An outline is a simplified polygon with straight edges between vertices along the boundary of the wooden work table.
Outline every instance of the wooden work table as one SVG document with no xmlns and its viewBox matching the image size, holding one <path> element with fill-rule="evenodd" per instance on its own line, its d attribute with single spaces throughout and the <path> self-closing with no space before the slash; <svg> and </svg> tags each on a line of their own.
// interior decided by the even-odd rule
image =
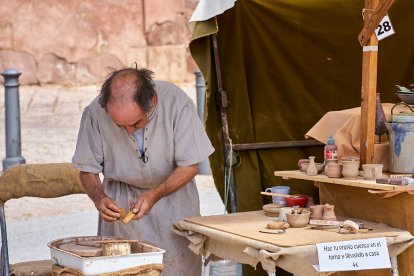
<svg viewBox="0 0 414 276">
<path fill-rule="evenodd" d="M 260 262 L 269 275 L 274 275 L 275 267 L 278 266 L 298 276 L 314 276 L 321 275 L 311 266 L 318 263 L 316 243 L 333 242 L 385 237 L 387 241 L 390 256 L 393 257 L 412 244 L 413 236 L 406 231 L 386 226 L 387 225 L 362 221 L 368 228 L 372 228 L 372 231 L 353 234 L 340 234 L 337 229 L 317 230 L 310 227 L 296 228 L 289 228 L 284 232 L 276 234 L 265 228 L 267 224 L 276 218 L 266 216 L 263 211 L 253 211 L 221 215 L 198 217 L 191 217 L 174 223 L 173 229 L 176 234 L 184 236 L 190 241 L 190 248 L 196 253 L 207 257 L 212 254 L 224 259 L 229 259 L 241 263 L 249 264 L 253 266 Z"/>
<path fill-rule="evenodd" d="M 316 184 L 319 189 L 320 204 L 324 204 L 328 203 L 335 206 L 335 212 L 337 216 L 352 217 L 373 222 L 384 223 L 390 226 L 406 230 L 414 234 L 414 197 L 410 194 L 414 193 L 414 186 L 400 186 L 385 184 L 378 184 L 374 181 L 364 180 L 362 177 L 354 180 L 350 180 L 342 178 L 329 178 L 325 175 L 309 176 L 306 173 L 298 171 L 275 171 L 273 175 L 287 179 L 295 179 L 308 180 Z M 398 263 L 400 275 L 409 276 L 414 276 L 414 247 L 412 246 L 398 256 Z M 374 270 L 371 272 L 344 272 L 334 274 L 336 275 L 350 275 L 354 276 L 361 275 L 390 275 Z M 383 192 L 377 195 L 373 192 Z M 385 193 L 388 197 L 384 197 Z"/>
</svg>

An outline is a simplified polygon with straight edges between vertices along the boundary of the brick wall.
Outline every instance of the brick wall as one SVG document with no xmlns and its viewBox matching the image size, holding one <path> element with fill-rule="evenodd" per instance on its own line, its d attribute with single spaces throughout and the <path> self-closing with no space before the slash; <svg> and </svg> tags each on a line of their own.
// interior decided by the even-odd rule
<svg viewBox="0 0 414 276">
<path fill-rule="evenodd" d="M 111 69 L 130 65 L 137 61 L 139 66 L 147 67 L 155 72 L 155 78 L 179 82 L 194 81 L 194 73 L 195 66 L 188 49 L 190 34 L 187 23 L 198 0 L 51 0 L 29 1 L 25 0 L 0 0 L 0 71 L 9 68 L 15 68 L 22 72 L 20 79 L 22 85 L 45 84 L 74 85 L 99 84 Z"/>
</svg>

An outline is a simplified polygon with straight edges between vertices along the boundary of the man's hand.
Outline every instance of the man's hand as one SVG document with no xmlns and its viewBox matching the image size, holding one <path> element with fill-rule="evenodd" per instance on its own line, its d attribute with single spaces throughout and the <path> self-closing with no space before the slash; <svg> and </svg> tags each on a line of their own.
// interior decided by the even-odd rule
<svg viewBox="0 0 414 276">
<path fill-rule="evenodd" d="M 112 198 L 109 197 L 104 193 L 103 188 L 98 175 L 93 173 L 84 172 L 80 172 L 79 178 L 87 194 L 91 199 L 94 203 L 102 219 L 108 222 L 113 222 L 120 217 L 120 209 Z"/>
<path fill-rule="evenodd" d="M 150 189 L 139 196 L 138 200 L 134 205 L 134 202 L 131 203 L 131 208 L 132 212 L 136 214 L 133 218 L 134 219 L 140 219 L 145 215 L 149 214 L 150 211 L 155 204 L 161 197 L 161 195 L 154 189 Z"/>
<path fill-rule="evenodd" d="M 181 188 L 197 174 L 198 168 L 198 164 L 194 164 L 194 165 L 178 167 L 174 169 L 164 182 L 157 186 L 153 188 L 146 191 L 139 196 L 138 200 L 134 205 L 134 202 L 130 203 L 131 211 L 137 214 L 132 219 L 141 219 L 145 215 L 149 214 L 152 208 L 160 199 L 169 195 L 177 191 Z"/>
<path fill-rule="evenodd" d="M 96 206 L 102 219 L 108 222 L 113 222 L 119 219 L 121 210 L 120 209 L 112 199 L 108 197 L 103 197 Z"/>
</svg>

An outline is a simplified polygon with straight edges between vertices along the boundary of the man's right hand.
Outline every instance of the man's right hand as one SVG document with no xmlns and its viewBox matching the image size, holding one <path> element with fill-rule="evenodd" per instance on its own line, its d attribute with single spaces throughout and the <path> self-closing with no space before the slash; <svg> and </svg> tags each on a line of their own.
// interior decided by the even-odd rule
<svg viewBox="0 0 414 276">
<path fill-rule="evenodd" d="M 113 222 L 119 219 L 120 217 L 120 213 L 121 211 L 119 207 L 117 206 L 115 201 L 108 197 L 104 197 L 102 198 L 101 198 L 97 206 L 100 215 L 103 220 L 109 222 Z"/>
<path fill-rule="evenodd" d="M 113 222 L 120 218 L 120 213 L 121 211 L 114 200 L 105 194 L 98 174 L 87 172 L 80 172 L 79 178 L 87 194 L 91 199 L 94 203 L 102 219 L 108 222 Z"/>
</svg>

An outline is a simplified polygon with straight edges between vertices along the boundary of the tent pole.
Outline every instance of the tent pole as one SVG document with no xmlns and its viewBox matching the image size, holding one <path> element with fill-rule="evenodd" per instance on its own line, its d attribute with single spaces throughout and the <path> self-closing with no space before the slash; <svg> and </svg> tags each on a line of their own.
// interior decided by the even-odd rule
<svg viewBox="0 0 414 276">
<path fill-rule="evenodd" d="M 236 195 L 235 197 L 236 192 L 234 178 L 232 172 L 232 165 L 230 161 L 231 159 L 232 151 L 231 140 L 229 135 L 228 122 L 227 112 L 228 104 L 227 95 L 225 91 L 223 90 L 219 57 L 218 49 L 217 34 L 212 34 L 211 37 L 213 47 L 214 63 L 216 73 L 217 83 L 217 95 L 216 95 L 218 107 L 219 107 L 220 113 L 221 128 L 224 142 L 224 152 L 225 174 L 229 179 L 230 191 L 230 209 L 232 213 L 237 212 Z"/>
<path fill-rule="evenodd" d="M 378 53 L 378 41 L 375 33 L 375 29 L 393 4 L 394 0 L 365 0 L 365 7 L 364 26 L 358 38 L 363 49 L 362 78 L 361 101 L 361 128 L 360 151 L 361 164 L 372 163 L 374 159 L 375 147 L 374 149 L 375 135 L 376 95 L 377 91 L 377 75 Z"/>
</svg>

